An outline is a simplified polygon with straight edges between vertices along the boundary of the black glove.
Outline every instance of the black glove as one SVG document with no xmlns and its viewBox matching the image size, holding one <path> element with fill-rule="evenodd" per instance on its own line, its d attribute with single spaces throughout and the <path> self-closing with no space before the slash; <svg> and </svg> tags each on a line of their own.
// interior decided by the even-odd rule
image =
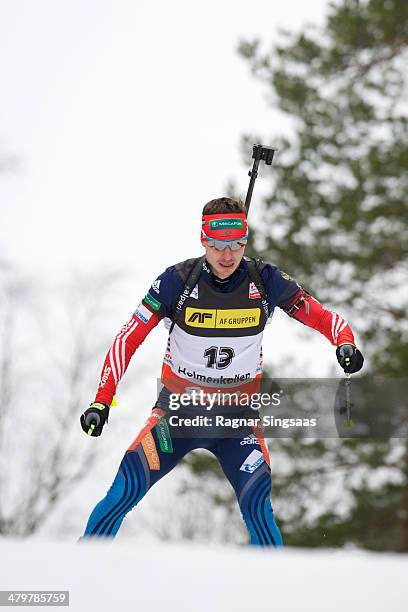
<svg viewBox="0 0 408 612">
<path fill-rule="evenodd" d="M 346 373 L 354 373 L 358 371 L 362 368 L 364 361 L 363 355 L 354 345 L 350 344 L 344 344 L 336 348 L 336 353 L 337 359 L 340 365 Z"/>
<path fill-rule="evenodd" d="M 80 417 L 81 428 L 90 436 L 100 436 L 103 428 L 108 419 L 109 413 L 109 406 L 105 404 L 97 402 L 93 402 L 90 406 Z"/>
</svg>

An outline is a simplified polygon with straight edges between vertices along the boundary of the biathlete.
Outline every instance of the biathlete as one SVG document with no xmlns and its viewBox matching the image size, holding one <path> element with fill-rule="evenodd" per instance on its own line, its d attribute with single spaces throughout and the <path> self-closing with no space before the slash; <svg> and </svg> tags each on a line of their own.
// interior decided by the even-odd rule
<svg viewBox="0 0 408 612">
<path fill-rule="evenodd" d="M 176 466 L 187 453 L 198 448 L 205 448 L 215 455 L 233 488 L 253 546 L 282 546 L 282 538 L 275 520 L 271 504 L 271 474 L 269 457 L 264 438 L 259 428 L 250 427 L 240 430 L 239 437 L 207 435 L 203 432 L 181 435 L 171 424 L 170 398 L 183 394 L 192 394 L 198 389 L 203 394 L 223 389 L 252 393 L 259 382 L 262 372 L 262 338 L 265 326 L 270 320 L 277 305 L 291 317 L 323 334 L 336 348 L 337 361 L 346 373 L 358 372 L 363 364 L 362 353 L 356 348 L 352 329 L 341 316 L 325 308 L 289 276 L 270 264 L 243 257 L 248 234 L 245 206 L 241 202 L 225 197 L 209 201 L 203 208 L 201 240 L 206 257 L 190 259 L 169 267 L 156 279 L 130 319 L 120 330 L 106 356 L 95 400 L 80 418 L 82 428 L 89 435 L 99 437 L 108 418 L 113 397 L 135 351 L 155 326 L 163 319 L 169 330 L 161 374 L 162 388 L 152 412 L 141 431 L 125 453 L 113 483 L 105 496 L 91 512 L 83 537 L 113 537 L 118 531 L 125 516 L 144 496 L 153 485 Z M 193 414 L 202 408 L 192 405 L 180 408 L 182 413 Z M 232 406 L 229 411 L 238 414 L 240 408 Z"/>
</svg>

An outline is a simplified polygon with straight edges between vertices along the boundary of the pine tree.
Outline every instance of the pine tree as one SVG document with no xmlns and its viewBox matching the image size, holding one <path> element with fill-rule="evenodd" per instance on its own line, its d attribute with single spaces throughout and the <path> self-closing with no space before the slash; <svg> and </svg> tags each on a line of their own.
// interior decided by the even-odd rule
<svg viewBox="0 0 408 612">
<path fill-rule="evenodd" d="M 344 0 L 331 5 L 323 29 L 308 26 L 300 33 L 282 33 L 282 41 L 269 52 L 262 50 L 260 41 L 241 41 L 240 53 L 250 64 L 255 77 L 262 80 L 271 93 L 271 106 L 287 116 L 291 125 L 287 132 L 245 136 L 242 143 L 247 151 L 253 141 L 271 142 L 279 147 L 270 193 L 263 199 L 262 214 L 255 227 L 255 249 L 266 261 L 281 262 L 296 278 L 308 280 L 305 288 L 326 305 L 348 307 L 367 356 L 365 372 L 393 377 L 405 377 L 408 363 L 406 312 L 408 308 L 407 282 L 408 278 L 408 132 L 406 67 L 408 58 L 408 4 L 403 0 Z M 273 440 L 274 465 L 291 465 L 291 470 L 275 470 L 274 497 L 285 518 L 283 526 L 287 543 L 312 546 L 352 544 L 373 549 L 408 550 L 408 448 L 405 440 Z M 331 505 L 317 513 L 311 506 L 313 500 L 327 498 L 328 485 L 337 482 L 338 495 L 333 497 Z"/>
</svg>

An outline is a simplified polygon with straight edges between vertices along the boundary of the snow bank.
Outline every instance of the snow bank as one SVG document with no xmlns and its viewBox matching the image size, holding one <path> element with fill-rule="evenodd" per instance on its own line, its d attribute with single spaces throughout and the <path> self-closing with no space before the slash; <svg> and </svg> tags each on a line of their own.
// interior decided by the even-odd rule
<svg viewBox="0 0 408 612">
<path fill-rule="evenodd" d="M 388 610 L 395 612 L 408 610 L 408 556 L 388 554 L 375 554 L 355 551 L 257 550 L 246 548 L 215 548 L 181 545 L 147 545 L 137 541 L 91 542 L 68 544 L 60 542 L 22 541 L 3 539 L 0 543 L 1 558 L 0 590 L 70 590 L 70 607 L 64 609 L 77 611 L 118 612 L 158 611 L 169 612 L 247 611 L 257 609 L 278 611 L 349 612 L 368 610 L 372 612 Z"/>
</svg>

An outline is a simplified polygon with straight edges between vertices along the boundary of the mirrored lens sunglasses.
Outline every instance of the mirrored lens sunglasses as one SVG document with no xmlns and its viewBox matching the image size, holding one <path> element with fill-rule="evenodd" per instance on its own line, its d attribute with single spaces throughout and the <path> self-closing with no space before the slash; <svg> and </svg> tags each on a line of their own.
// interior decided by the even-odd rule
<svg viewBox="0 0 408 612">
<path fill-rule="evenodd" d="M 223 250 L 229 246 L 233 251 L 238 250 L 247 243 L 248 235 L 246 235 L 239 239 L 235 240 L 228 241 L 212 239 L 207 236 L 203 233 L 203 239 L 206 244 L 211 247 L 214 247 L 219 250 Z"/>
</svg>

